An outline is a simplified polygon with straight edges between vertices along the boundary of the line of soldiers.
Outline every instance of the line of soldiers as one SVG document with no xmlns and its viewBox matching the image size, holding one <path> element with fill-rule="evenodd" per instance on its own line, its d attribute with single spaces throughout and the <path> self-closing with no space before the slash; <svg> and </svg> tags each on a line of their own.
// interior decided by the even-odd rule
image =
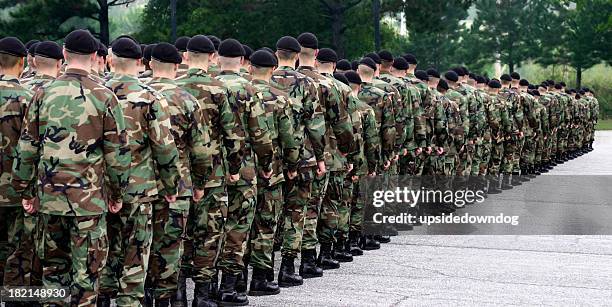
<svg viewBox="0 0 612 307">
<path fill-rule="evenodd" d="M 129 36 L 119 36 L 108 49 L 85 30 L 75 30 L 65 38 L 63 47 L 51 41 L 22 43 L 14 37 L 0 39 L 0 126 L 2 150 L 0 186 L 0 211 L 3 216 L 0 261 L 4 286 L 69 287 L 73 306 L 108 306 L 114 297 L 118 306 L 187 306 L 186 278 L 196 282 L 192 306 L 247 306 L 248 296 L 279 294 L 281 287 L 302 286 L 304 278 L 322 277 L 323 273 L 390 240 L 387 236 L 363 235 L 364 201 L 357 181 L 364 177 L 407 175 L 455 175 L 476 178 L 455 183 L 486 185 L 488 193 L 498 193 L 569 159 L 592 150 L 598 103 L 589 89 L 564 91 L 565 84 L 548 81 L 532 86 L 516 73 L 489 80 L 458 67 L 442 75 L 434 69 L 415 71 L 417 60 L 411 53 L 395 59 L 389 51 L 372 52 L 354 63 L 339 59 L 333 49 L 319 48 L 316 36 L 310 33 L 279 38 L 275 51 L 265 47 L 255 51 L 233 39 L 222 40 L 212 36 L 179 37 L 174 45 L 166 43 L 142 45 Z M 280 271 L 274 283 L 274 252 L 279 250 L 282 257 Z M 247 284 L 249 265 L 253 269 L 249 288 Z M 446 212 L 455 209 L 443 206 L 436 209 Z M 47 302 L 51 306 L 61 306 L 63 302 Z M 294 260 L 301 259 L 297 273 Z"/>
</svg>

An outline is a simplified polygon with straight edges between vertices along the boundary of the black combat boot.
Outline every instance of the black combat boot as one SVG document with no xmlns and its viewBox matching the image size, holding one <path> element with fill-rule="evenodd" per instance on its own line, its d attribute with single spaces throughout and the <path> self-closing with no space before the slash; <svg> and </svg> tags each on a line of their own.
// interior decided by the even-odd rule
<svg viewBox="0 0 612 307">
<path fill-rule="evenodd" d="M 148 287 L 145 287 L 144 292 L 144 304 L 143 302 L 144 307 L 153 307 L 153 289 Z"/>
<path fill-rule="evenodd" d="M 188 305 L 187 297 L 186 282 L 186 275 L 185 273 L 182 269 L 179 275 L 177 291 L 174 294 L 171 300 L 171 306 L 174 307 L 187 307 Z"/>
<path fill-rule="evenodd" d="M 268 281 L 266 277 L 267 273 L 267 269 L 260 269 L 254 267 L 252 277 L 248 294 L 250 296 L 258 296 L 275 295 L 280 293 L 280 289 L 278 285 L 274 282 Z"/>
<path fill-rule="evenodd" d="M 301 264 L 299 270 L 299 274 L 303 279 L 322 277 L 323 275 L 323 269 L 316 265 L 316 249 L 309 249 L 305 250 L 302 250 L 301 257 Z"/>
<path fill-rule="evenodd" d="M 194 298 L 192 302 L 192 307 L 216 307 L 217 305 L 213 300 L 213 299 L 209 297 L 210 282 L 205 282 L 201 283 L 196 283 L 194 291 Z"/>
<path fill-rule="evenodd" d="M 531 169 L 533 176 L 534 174 L 534 177 L 541 175 L 540 169 L 540 165 L 535 164 L 537 165 L 532 166 L 532 171 Z"/>
<path fill-rule="evenodd" d="M 351 262 L 353 261 L 353 257 L 351 253 L 346 251 L 345 247 L 346 243 L 346 239 L 339 239 L 334 245 L 333 258 L 338 261 L 341 262 Z"/>
<path fill-rule="evenodd" d="M 361 237 L 361 239 L 360 246 L 362 250 L 375 250 L 380 249 L 380 242 L 376 241 L 371 235 L 365 236 L 365 235 Z"/>
<path fill-rule="evenodd" d="M 389 236 L 378 235 L 374 235 L 374 239 L 381 243 L 386 244 L 386 243 L 390 243 L 391 240 Z"/>
<path fill-rule="evenodd" d="M 499 194 L 502 192 L 500 188 L 499 190 L 500 181 L 499 183 L 499 176 L 488 175 L 487 178 L 488 176 L 487 180 L 489 181 L 488 191 L 486 192 L 489 194 Z"/>
<path fill-rule="evenodd" d="M 242 295 L 246 295 L 247 290 L 248 276 L 248 264 L 245 264 L 245 266 L 236 283 L 235 290 Z"/>
<path fill-rule="evenodd" d="M 166 307 L 170 306 L 170 299 L 168 298 L 155 298 L 155 302 L 154 306 L 157 307 Z"/>
<path fill-rule="evenodd" d="M 351 231 L 350 233 L 349 231 L 349 249 L 350 253 L 354 256 L 359 256 L 363 255 L 363 250 L 359 247 L 359 243 L 360 233 L 355 231 Z"/>
<path fill-rule="evenodd" d="M 272 268 L 273 269 L 268 269 L 266 272 L 266 280 L 270 282 L 274 281 L 274 269 Z M 273 251 L 271 255 L 271 261 L 272 267 L 274 266 L 275 252 Z"/>
<path fill-rule="evenodd" d="M 520 176 L 518 172 L 513 172 L 512 174 L 511 181 L 511 185 L 514 186 L 518 186 L 522 185 L 522 183 L 520 179 Z"/>
<path fill-rule="evenodd" d="M 513 188 L 510 181 L 511 174 L 502 174 L 501 179 L 501 190 L 509 190 Z"/>
<path fill-rule="evenodd" d="M 219 281 L 218 277 L 219 273 L 218 270 L 215 270 L 215 272 L 210 283 L 209 294 L 208 294 L 210 299 L 215 300 L 218 298 L 219 291 L 218 290 Z"/>
<path fill-rule="evenodd" d="M 290 287 L 299 286 L 303 284 L 303 278 L 295 273 L 294 261 L 294 257 L 283 256 L 281 263 L 281 265 L 278 276 L 278 285 L 281 287 Z"/>
<path fill-rule="evenodd" d="M 111 305 L 111 298 L 110 294 L 106 293 L 100 293 L 97 298 L 97 301 L 96 306 L 99 307 L 110 307 Z M 8 304 L 12 302 L 5 302 L 5 307 L 17 306 L 21 306 L 21 304 L 11 305 L 12 304 Z"/>
<path fill-rule="evenodd" d="M 340 266 L 339 262 L 333 259 L 332 254 L 332 248 L 331 244 L 321 244 L 320 253 L 317 262 L 318 266 L 322 268 L 323 270 L 334 269 L 338 269 Z"/>
<path fill-rule="evenodd" d="M 219 297 L 217 303 L 221 306 L 245 306 L 249 303 L 248 299 L 246 295 L 242 295 L 236 291 L 235 286 L 237 281 L 241 274 L 234 274 L 222 273 L 222 277 L 221 284 L 219 291 Z"/>
</svg>

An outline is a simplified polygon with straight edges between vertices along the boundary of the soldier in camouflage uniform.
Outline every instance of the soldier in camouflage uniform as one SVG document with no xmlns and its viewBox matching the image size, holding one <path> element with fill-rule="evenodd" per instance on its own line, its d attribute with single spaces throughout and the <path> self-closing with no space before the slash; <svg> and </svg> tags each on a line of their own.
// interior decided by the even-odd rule
<svg viewBox="0 0 612 307">
<path fill-rule="evenodd" d="M 183 36 L 179 37 L 175 40 L 174 45 L 180 53 L 182 60 L 183 61 L 179 64 L 176 76 L 178 78 L 184 76 L 189 68 L 188 62 L 186 57 L 187 49 L 187 45 L 190 40 L 190 37 L 186 36 Z"/>
<path fill-rule="evenodd" d="M 528 91 L 529 82 L 522 78 L 519 82 L 519 94 L 522 100 L 523 114 L 523 127 L 522 131 L 524 134 L 524 145 L 520 155 L 520 168 L 522 177 L 531 178 L 535 178 L 533 170 L 535 161 L 535 152 L 536 148 L 538 119 L 539 115 L 535 111 L 535 99 Z"/>
<path fill-rule="evenodd" d="M 13 165 L 13 186 L 23 199 L 23 207 L 29 213 L 39 211 L 41 237 L 38 242 L 38 251 L 43 267 L 43 286 L 48 287 L 70 288 L 72 306 L 91 306 L 95 304 L 98 292 L 99 275 L 106 262 L 108 244 L 105 213 L 107 209 L 114 213 L 119 212 L 128 181 L 130 159 L 122 110 L 114 94 L 94 81 L 89 75 L 89 70 L 96 58 L 97 42 L 87 30 L 75 30 L 65 38 L 64 53 L 68 65 L 65 73 L 56 80 L 36 93 L 24 121 L 22 133 L 17 151 L 19 155 Z M 106 177 L 108 188 L 104 188 Z"/>
<path fill-rule="evenodd" d="M 213 35 L 209 35 L 207 36 L 213 43 L 213 45 L 215 49 L 215 53 L 210 57 L 209 62 L 209 67 L 207 73 L 214 77 L 218 75 L 219 71 L 219 67 L 218 62 L 219 58 L 218 49 L 221 42 L 221 40 L 217 37 Z"/>
<path fill-rule="evenodd" d="M 484 120 L 481 126 L 482 128 L 482 140 L 481 144 L 477 146 L 477 150 L 480 154 L 479 166 L 477 163 L 473 163 L 473 170 L 476 166 L 478 169 L 477 173 L 481 178 L 486 180 L 486 177 L 482 177 L 488 175 L 488 167 L 491 155 L 492 137 L 492 129 L 489 123 L 489 113 L 487 107 L 491 101 L 486 91 L 486 86 L 487 86 L 485 78 L 481 76 L 476 76 L 476 85 L 475 83 L 476 95 L 481 97 L 483 105 L 483 118 Z"/>
<path fill-rule="evenodd" d="M 35 76 L 25 84 L 32 92 L 36 92 L 41 87 L 46 85 L 56 78 L 59 74 L 63 58 L 62 49 L 57 43 L 50 41 L 45 41 L 38 44 L 35 52 L 34 63 L 36 63 L 37 71 Z"/>
<path fill-rule="evenodd" d="M 320 177 L 325 175 L 326 170 L 324 156 L 325 117 L 318 100 L 316 85 L 312 79 L 296 71 L 293 66 L 301 49 L 298 41 L 294 38 L 286 36 L 278 40 L 276 54 L 279 64 L 271 79 L 271 85 L 287 93 L 291 100 L 291 106 L 293 113 L 295 137 L 298 143 L 303 143 L 303 148 L 300 155 L 300 163 L 298 169 L 298 176 L 293 180 L 285 180 L 285 206 L 282 219 L 283 228 L 281 232 L 282 242 L 281 254 L 283 258 L 278 278 L 279 286 L 284 287 L 297 286 L 303 283 L 302 277 L 294 273 L 294 260 L 301 252 L 303 230 L 306 211 L 311 194 L 312 184 L 315 174 Z"/>
<path fill-rule="evenodd" d="M 125 118 L 130 151 L 132 155 L 128 188 L 123 207 L 119 213 L 107 216 L 108 233 L 110 238 L 109 259 L 101 277 L 98 306 L 110 306 L 110 298 L 115 295 L 117 306 L 133 306 L 143 304 L 145 276 L 147 272 L 152 238 L 152 217 L 153 203 L 159 196 L 176 197 L 179 176 L 178 169 L 178 153 L 171 131 L 170 119 L 166 111 L 168 103 L 163 96 L 137 79 L 139 64 L 142 55 L 139 45 L 127 38 L 120 38 L 113 43 L 113 63 L 116 75 L 105 84 L 117 96 Z M 161 180 L 163 190 L 157 190 L 156 172 Z"/>
<path fill-rule="evenodd" d="M 541 94 L 539 86 L 534 86 L 533 94 L 535 99 L 534 106 L 534 112 L 536 112 L 535 119 L 536 117 L 536 145 L 534 165 L 534 170 L 536 174 L 540 174 L 546 171 L 543 162 L 543 158 L 545 147 L 545 143 L 548 137 L 549 133 L 548 119 L 549 117 L 545 106 L 543 102 L 543 98 Z"/>
<path fill-rule="evenodd" d="M 17 146 L 22 125 L 22 120 L 26 112 L 32 93 L 22 86 L 17 78 L 22 73 L 26 51 L 25 47 L 22 42 L 13 37 L 7 37 L 0 40 L 0 145 L 2 154 L 0 158 L 0 214 L 4 219 L 0 226 L 0 284 L 16 286 L 23 286 L 32 285 L 32 265 L 36 260 L 32 252 L 34 248 L 33 235 L 31 226 L 35 223 L 35 217 L 25 214 L 21 205 L 21 198 L 11 185 L 11 173 L 13 161 L 20 157 Z"/>
<path fill-rule="evenodd" d="M 270 114 L 266 113 L 264 103 L 260 97 L 256 95 L 256 89 L 250 85 L 248 81 L 239 75 L 240 68 L 245 54 L 243 47 L 239 42 L 233 39 L 226 39 L 219 45 L 219 51 L 221 71 L 217 77 L 219 81 L 223 82 L 227 92 L 230 106 L 234 113 L 234 117 L 238 119 L 238 125 L 244 138 L 239 147 L 230 149 L 240 152 L 240 158 L 236 161 L 230 161 L 229 174 L 238 176 L 237 180 L 231 180 L 227 183 L 228 203 L 228 208 L 217 266 L 222 272 L 222 278 L 219 293 L 219 302 L 238 305 L 248 304 L 247 297 L 236 291 L 236 282 L 245 267 L 243 260 L 248 238 L 255 212 L 257 189 L 257 175 L 269 180 L 272 175 L 273 146 L 268 125 Z"/>
<path fill-rule="evenodd" d="M 470 106 L 473 105 L 473 98 L 460 92 L 459 76 L 456 72 L 451 70 L 444 74 L 445 79 L 448 84 L 449 89 L 445 96 L 456 104 L 460 109 L 460 121 L 458 118 L 455 122 L 463 127 L 463 129 L 457 127 L 454 133 L 449 124 L 449 134 L 453 134 L 453 144 L 456 148 L 456 152 L 457 156 L 452 167 L 455 167 L 453 174 L 459 176 L 452 181 L 458 189 L 462 189 L 466 183 L 465 176 L 468 176 L 471 168 L 468 170 L 470 159 L 472 153 L 467 153 L 469 147 L 473 147 L 473 136 L 470 132 Z M 449 108 L 445 107 L 447 118 L 449 113 Z M 449 160 L 447 157 L 444 170 L 447 166 Z M 464 143 L 461 147 L 458 142 Z M 464 135 L 461 138 L 459 135 L 460 133 Z"/>
<path fill-rule="evenodd" d="M 522 129 L 523 121 L 523 112 L 520 97 L 515 89 L 511 87 L 512 77 L 506 75 L 502 75 L 502 89 L 497 97 L 505 104 L 507 110 L 510 122 L 510 131 L 504 135 L 504 154 L 501 167 L 502 169 L 504 184 L 510 183 L 514 186 L 522 184 L 518 177 L 519 171 L 517 164 L 517 160 L 516 156 L 519 155 L 520 160 L 520 145 L 523 135 Z"/>
<path fill-rule="evenodd" d="M 210 133 L 207 126 L 203 125 L 197 116 L 200 112 L 197 100 L 190 94 L 178 86 L 174 80 L 177 68 L 182 59 L 174 46 L 166 43 L 159 43 L 152 51 L 152 57 L 151 66 L 153 70 L 153 78 L 148 85 L 162 95 L 167 102 L 166 112 L 169 116 L 172 127 L 171 132 L 178 150 L 178 166 L 179 176 L 177 198 L 168 198 L 162 194 L 153 201 L 153 237 L 146 288 L 151 288 L 156 301 L 163 306 L 168 305 L 170 297 L 178 288 L 179 275 L 181 258 L 183 253 L 183 239 L 192 196 L 203 189 L 204 181 L 209 171 L 210 165 L 208 153 L 205 148 L 210 146 Z M 158 174 L 158 190 L 165 190 L 161 186 L 162 181 Z"/>
<path fill-rule="evenodd" d="M 275 68 L 278 64 L 274 55 L 264 50 L 259 50 L 252 54 L 250 73 L 252 77 L 252 83 L 256 90 L 256 94 L 265 104 L 266 117 L 271 120 L 268 124 L 274 148 L 273 175 L 268 179 L 262 176 L 258 177 L 257 205 L 250 240 L 250 257 L 249 261 L 253 268 L 252 280 L 250 286 L 249 295 L 257 296 L 278 294 L 280 290 L 277 284 L 267 280 L 267 276 L 273 277 L 273 247 L 277 224 L 283 210 L 284 205 L 282 183 L 286 180 L 283 171 L 287 169 L 287 177 L 294 179 L 297 175 L 297 165 L 299 161 L 299 153 L 301 145 L 297 143 L 294 137 L 292 109 L 290 109 L 289 98 L 286 93 L 270 86 L 269 81 Z"/>
<path fill-rule="evenodd" d="M 500 184 L 501 179 L 499 177 L 502 172 L 501 165 L 504 158 L 504 144 L 506 136 L 512 132 L 507 108 L 504 101 L 499 98 L 499 93 L 502 85 L 499 80 L 493 79 L 488 84 L 488 92 L 489 100 L 486 107 L 487 111 L 488 124 L 491 128 L 492 142 L 490 163 L 488 167 L 489 181 L 489 194 L 495 194 L 501 191 L 497 188 L 505 189 L 509 189 L 513 187 L 507 183 Z"/>
</svg>

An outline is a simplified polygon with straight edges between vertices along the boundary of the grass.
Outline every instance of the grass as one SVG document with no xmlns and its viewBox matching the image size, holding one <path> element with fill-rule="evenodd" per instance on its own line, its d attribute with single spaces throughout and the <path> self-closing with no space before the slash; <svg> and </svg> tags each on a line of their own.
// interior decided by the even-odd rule
<svg viewBox="0 0 612 307">
<path fill-rule="evenodd" d="M 599 120 L 597 126 L 596 125 L 596 130 L 612 130 L 612 119 L 607 119 L 605 120 Z"/>
</svg>

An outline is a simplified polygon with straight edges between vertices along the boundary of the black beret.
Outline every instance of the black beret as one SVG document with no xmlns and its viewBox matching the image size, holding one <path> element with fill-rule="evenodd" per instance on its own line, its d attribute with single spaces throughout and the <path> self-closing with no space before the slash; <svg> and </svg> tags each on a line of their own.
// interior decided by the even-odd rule
<svg viewBox="0 0 612 307">
<path fill-rule="evenodd" d="M 393 55 L 387 50 L 383 50 L 378 52 L 378 57 L 379 55 L 380 59 L 388 62 L 393 62 L 394 60 Z"/>
<path fill-rule="evenodd" d="M 250 59 L 250 57 L 253 53 L 253 49 L 252 48 L 245 44 L 242 45 L 245 52 L 245 57 L 246 59 Z"/>
<path fill-rule="evenodd" d="M 349 81 L 346 76 L 342 73 L 334 73 L 333 75 L 336 80 L 338 80 L 347 85 L 350 85 Z"/>
<path fill-rule="evenodd" d="M 147 44 L 139 44 L 140 47 L 142 52 L 144 52 L 144 51 L 147 46 Z M 112 47 L 111 48 L 112 50 Z"/>
<path fill-rule="evenodd" d="M 25 44 L 25 48 L 29 50 L 29 48 L 30 48 L 32 44 L 40 42 L 39 40 L 33 39 L 34 40 L 30 40 Z"/>
<path fill-rule="evenodd" d="M 550 79 L 545 81 L 547 82 L 547 83 L 548 85 L 549 86 L 554 86 L 555 82 L 554 80 Z"/>
<path fill-rule="evenodd" d="M 429 77 L 426 71 L 420 70 L 415 71 L 415 77 L 419 79 L 420 80 L 425 81 L 429 81 Z"/>
<path fill-rule="evenodd" d="M 483 84 L 487 83 L 485 78 L 482 76 L 476 76 L 476 82 L 479 84 Z"/>
<path fill-rule="evenodd" d="M 218 52 L 220 56 L 232 58 L 245 56 L 245 52 L 244 49 L 239 41 L 229 38 L 231 39 L 224 39 L 219 46 Z"/>
<path fill-rule="evenodd" d="M 17 57 L 23 57 L 27 56 L 27 52 L 26 48 L 22 42 L 18 39 L 14 37 L 7 37 L 0 39 L 0 53 L 2 53 Z"/>
<path fill-rule="evenodd" d="M 560 84 L 564 87 L 566 87 L 566 83 L 565 82 L 561 82 L 558 84 Z"/>
<path fill-rule="evenodd" d="M 261 48 L 260 49 L 260 50 L 264 50 L 269 52 L 273 54 L 275 54 L 274 50 L 268 47 L 263 47 Z"/>
<path fill-rule="evenodd" d="M 455 72 L 458 77 L 461 77 L 465 75 L 465 73 L 461 67 L 456 67 L 451 70 L 453 72 Z"/>
<path fill-rule="evenodd" d="M 44 41 L 42 42 L 41 42 L 36 45 L 36 49 L 34 55 L 39 56 L 45 57 L 53 59 L 59 60 L 63 59 L 63 55 L 61 46 L 60 46 L 56 43 L 52 41 Z"/>
<path fill-rule="evenodd" d="M 216 51 L 217 49 L 218 51 L 219 46 L 221 42 L 221 40 L 217 37 L 213 35 L 207 35 L 208 38 L 212 41 Z"/>
<path fill-rule="evenodd" d="M 440 74 L 436 69 L 432 68 L 431 68 L 426 71 L 428 76 L 431 77 L 440 78 Z"/>
<path fill-rule="evenodd" d="M 164 43 L 159 43 L 153 48 L 151 56 L 153 59 L 163 63 L 168 63 L 179 64 L 182 62 L 182 58 L 177 49 L 174 45 L 168 43 L 162 42 Z"/>
<path fill-rule="evenodd" d="M 446 91 L 447 90 L 449 89 L 449 85 L 448 84 L 444 79 L 440 79 L 437 85 L 438 90 L 439 89 L 442 89 Z"/>
<path fill-rule="evenodd" d="M 541 95 L 538 90 L 533 90 L 532 93 L 534 96 L 541 96 Z"/>
<path fill-rule="evenodd" d="M 489 81 L 488 85 L 490 88 L 494 88 L 498 89 L 501 88 L 501 84 L 498 80 L 494 79 Z"/>
<path fill-rule="evenodd" d="M 364 57 L 359 61 L 359 65 L 365 65 L 372 69 L 376 71 L 376 64 L 372 58 L 368 57 Z"/>
<path fill-rule="evenodd" d="M 186 52 L 188 43 L 190 41 L 190 37 L 186 36 L 182 36 L 178 38 L 177 38 L 174 44 L 178 51 L 182 52 Z"/>
<path fill-rule="evenodd" d="M 30 44 L 32 45 L 28 48 L 27 53 L 31 55 L 35 55 L 35 51 L 37 46 L 40 42 L 35 42 L 37 43 Z"/>
<path fill-rule="evenodd" d="M 585 95 L 587 93 L 583 90 L 581 90 L 577 92 L 581 95 Z"/>
<path fill-rule="evenodd" d="M 582 89 L 586 92 L 591 92 L 591 90 L 587 87 L 583 87 Z"/>
<path fill-rule="evenodd" d="M 464 73 L 464 75 L 469 75 L 470 73 L 470 72 L 466 66 L 461 66 L 462 69 Z"/>
<path fill-rule="evenodd" d="M 519 84 L 521 86 L 529 86 L 529 82 L 525 79 L 520 79 Z"/>
<path fill-rule="evenodd" d="M 355 60 L 351 62 L 351 69 L 355 71 L 358 69 L 359 61 Z"/>
<path fill-rule="evenodd" d="M 265 50 L 259 50 L 255 52 L 250 56 L 250 60 L 252 65 L 258 67 L 274 67 L 278 65 L 278 63 L 275 56 L 269 52 Z"/>
<path fill-rule="evenodd" d="M 571 93 L 576 93 L 577 92 L 575 88 L 574 90 L 573 88 L 569 90 Z"/>
<path fill-rule="evenodd" d="M 449 81 L 457 82 L 459 78 L 458 74 L 455 71 L 451 70 L 452 71 L 447 71 L 444 75 L 445 79 Z"/>
<path fill-rule="evenodd" d="M 546 89 L 547 89 L 547 83 L 543 83 L 545 82 L 542 83 L 538 85 L 538 90 L 539 88 Z"/>
<path fill-rule="evenodd" d="M 409 67 L 409 65 L 407 61 L 402 57 L 397 57 L 393 60 L 393 64 L 392 65 L 395 69 L 400 70 L 407 70 Z"/>
<path fill-rule="evenodd" d="M 189 40 L 186 47 L 186 50 L 190 52 L 201 53 L 214 53 L 215 51 L 215 47 L 213 43 L 209 38 L 204 35 L 197 35 L 189 39 Z"/>
<path fill-rule="evenodd" d="M 150 61 L 152 56 L 152 51 L 156 45 L 157 44 L 148 44 L 143 51 L 143 58 Z"/>
<path fill-rule="evenodd" d="M 407 53 L 402 56 L 409 64 L 413 64 L 414 65 L 418 64 L 418 62 L 416 58 L 413 54 L 409 53 Z"/>
<path fill-rule="evenodd" d="M 115 40 L 111 47 L 112 49 L 112 53 L 117 56 L 122 58 L 137 59 L 142 59 L 142 51 L 139 45 L 134 41 L 128 38 L 120 38 Z"/>
<path fill-rule="evenodd" d="M 365 55 L 365 57 L 370 58 L 377 64 L 381 64 L 381 60 L 380 56 L 376 53 L 373 53 L 373 52 Z"/>
<path fill-rule="evenodd" d="M 507 74 L 504 74 L 499 78 L 503 81 L 512 81 L 512 77 L 511 76 Z"/>
<path fill-rule="evenodd" d="M 558 84 L 558 83 L 554 85 L 554 88 L 557 89 L 562 89 L 562 88 L 561 84 Z"/>
<path fill-rule="evenodd" d="M 536 89 L 536 86 L 532 84 L 529 84 L 528 87 L 528 89 L 532 90 Z"/>
<path fill-rule="evenodd" d="M 122 35 L 121 35 L 114 39 L 116 40 L 122 38 L 127 38 L 132 40 L 136 43 L 139 44 L 139 43 L 136 39 L 129 35 L 124 35 L 126 34 Z M 114 41 L 113 42 L 114 44 Z M 112 46 L 112 43 L 111 44 Z"/>
<path fill-rule="evenodd" d="M 73 31 L 67 35 L 64 41 L 64 46 L 67 51 L 71 53 L 82 54 L 92 54 L 98 51 L 99 45 L 97 41 L 89 31 L 80 29 Z"/>
<path fill-rule="evenodd" d="M 324 63 L 331 63 L 329 62 L 335 63 L 338 59 L 337 55 L 335 51 L 329 48 L 323 48 L 318 51 L 317 57 L 316 57 L 319 62 Z"/>
<path fill-rule="evenodd" d="M 300 34 L 297 38 L 297 40 L 302 47 L 307 48 L 314 49 L 318 49 L 318 41 L 317 37 L 313 34 L 308 32 L 307 32 Z"/>
<path fill-rule="evenodd" d="M 362 82 L 361 78 L 357 72 L 350 70 L 352 71 L 348 71 L 344 74 L 350 83 L 357 84 L 361 84 Z"/>
<path fill-rule="evenodd" d="M 338 70 L 347 71 L 352 69 L 350 62 L 347 61 L 349 60 L 343 59 L 342 59 L 336 63 L 336 69 Z"/>
<path fill-rule="evenodd" d="M 477 77 L 474 73 L 469 73 L 468 75 L 470 79 L 476 80 L 476 76 Z"/>
<path fill-rule="evenodd" d="M 102 57 L 106 57 L 108 54 L 108 49 L 104 44 L 99 41 L 98 42 L 98 46 L 97 55 Z"/>
<path fill-rule="evenodd" d="M 282 36 L 277 42 L 276 46 L 277 50 L 282 50 L 297 53 L 301 51 L 301 48 L 299 42 L 294 38 L 290 36 Z"/>
<path fill-rule="evenodd" d="M 516 72 L 512 72 L 510 75 L 512 79 L 516 80 L 520 80 L 521 79 L 520 74 Z"/>
</svg>

